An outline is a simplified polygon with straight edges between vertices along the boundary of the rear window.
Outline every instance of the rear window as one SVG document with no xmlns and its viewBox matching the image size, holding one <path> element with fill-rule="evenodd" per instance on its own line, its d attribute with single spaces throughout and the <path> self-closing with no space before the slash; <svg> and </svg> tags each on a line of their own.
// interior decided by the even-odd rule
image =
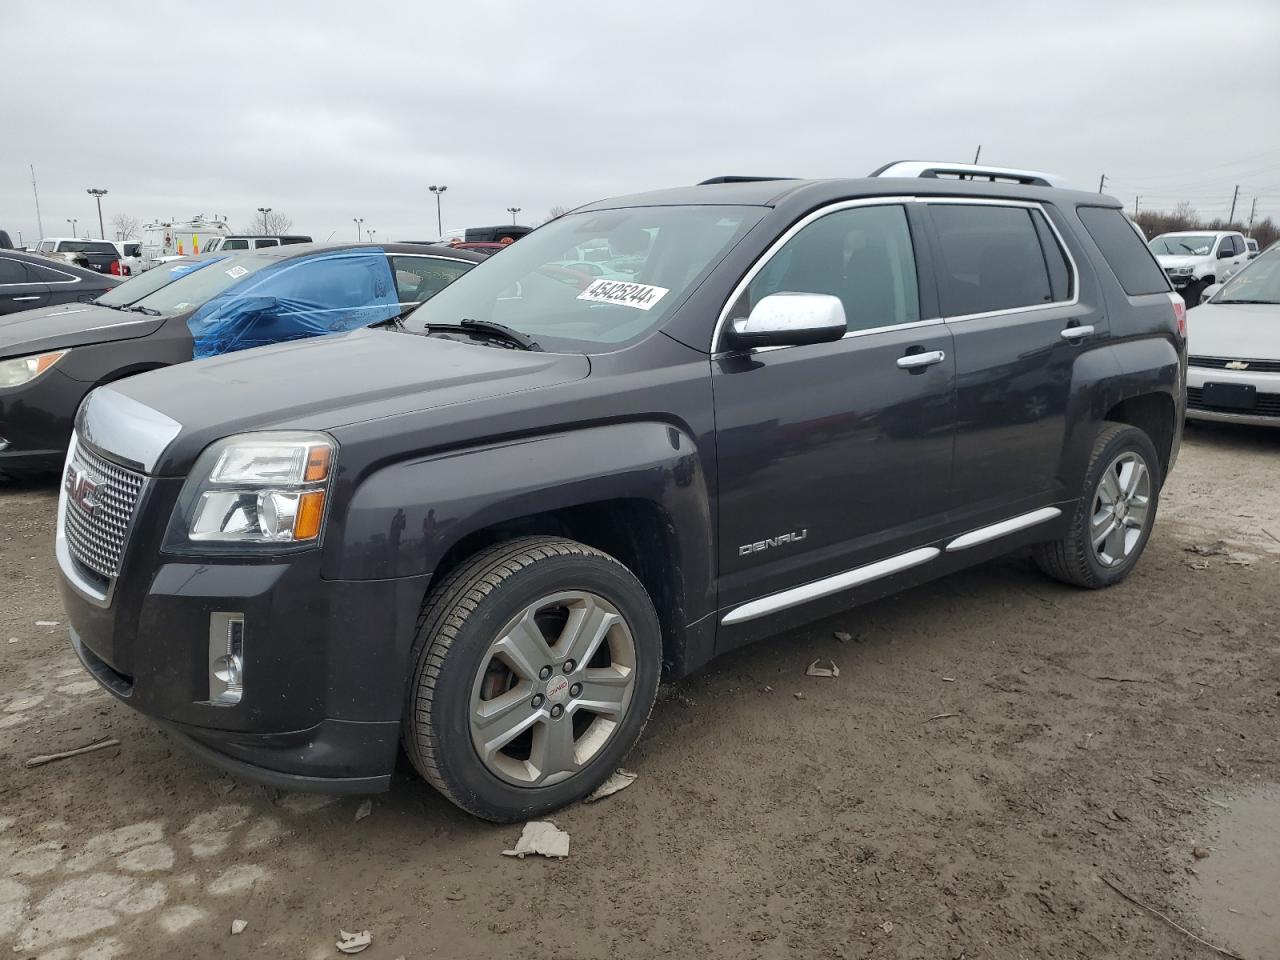
<svg viewBox="0 0 1280 960">
<path fill-rule="evenodd" d="M 944 316 L 955 317 L 1042 305 L 1066 298 L 1065 264 L 1055 242 L 1051 249 L 1061 295 L 1055 298 L 1055 284 L 1051 282 L 1049 262 L 1030 209 L 996 205 L 932 204 L 929 211 L 938 235 L 940 250 L 938 281 Z"/>
<path fill-rule="evenodd" d="M 118 257 L 118 252 L 114 245 L 108 242 L 100 242 L 70 240 L 59 242 L 59 252 L 80 252 L 98 254 L 105 254 Z"/>
<path fill-rule="evenodd" d="M 1127 295 L 1134 296 L 1168 292 L 1170 287 L 1164 272 L 1123 212 L 1116 208 L 1082 206 L 1077 208 L 1078 215 Z"/>
</svg>

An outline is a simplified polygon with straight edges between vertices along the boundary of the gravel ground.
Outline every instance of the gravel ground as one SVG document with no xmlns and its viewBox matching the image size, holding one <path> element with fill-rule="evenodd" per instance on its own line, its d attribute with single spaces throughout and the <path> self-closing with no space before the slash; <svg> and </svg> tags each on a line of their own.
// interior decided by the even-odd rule
<svg viewBox="0 0 1280 960">
<path fill-rule="evenodd" d="M 1280 434 L 1202 426 L 1190 428 L 1146 557 L 1126 584 L 1085 594 L 1047 581 L 1019 557 L 1002 560 L 735 653 L 664 692 L 642 743 L 627 763 L 640 777 L 625 793 L 553 817 L 573 838 L 567 861 L 502 858 L 520 831 L 468 819 L 407 773 L 357 822 L 360 800 L 277 794 L 212 772 L 90 682 L 67 645 L 58 596 L 51 556 L 55 494 L 48 486 L 0 486 L 0 941 L 20 956 L 62 960 L 123 957 L 335 957 L 338 929 L 371 931 L 367 958 L 593 957 L 1188 958 L 1211 955 L 1183 932 L 1122 898 L 1103 878 L 1198 936 L 1255 960 L 1280 957 L 1280 631 L 1280 502 L 1274 481 Z M 121 746 L 29 770 L 25 759 L 114 736 Z M 803 675 L 816 656 L 837 662 L 838 680 Z"/>
</svg>

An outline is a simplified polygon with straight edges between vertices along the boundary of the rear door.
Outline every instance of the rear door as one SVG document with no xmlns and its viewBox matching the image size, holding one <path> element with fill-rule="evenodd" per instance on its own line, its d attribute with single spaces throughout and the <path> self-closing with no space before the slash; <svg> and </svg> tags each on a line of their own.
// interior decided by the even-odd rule
<svg viewBox="0 0 1280 960">
<path fill-rule="evenodd" d="M 927 205 L 933 236 L 940 308 L 954 339 L 957 389 L 956 441 L 951 503 L 959 531 L 1012 518 L 1066 496 L 1059 479 L 1064 450 L 1073 366 L 1080 352 L 1107 337 L 1107 320 L 1099 301 L 1081 299 L 1077 261 L 1039 204 L 1014 201 L 933 199 Z"/>
<path fill-rule="evenodd" d="M 1241 235 L 1233 234 L 1222 239 L 1219 249 L 1220 255 L 1229 249 L 1229 256 L 1224 260 L 1219 260 L 1222 267 L 1218 272 L 1218 281 L 1223 282 L 1242 268 L 1247 262 L 1247 248 Z"/>
<path fill-rule="evenodd" d="M 746 317 L 763 297 L 780 292 L 824 293 L 842 299 L 849 330 L 838 342 L 717 353 L 712 362 L 718 457 L 720 606 L 733 607 L 795 587 L 827 584 L 858 567 L 902 557 L 932 541 L 947 512 L 954 423 L 954 384 L 951 333 L 937 316 L 931 285 L 921 290 L 916 259 L 921 247 L 904 204 L 890 201 L 848 201 L 812 215 L 791 231 L 747 274 L 724 320 Z"/>
<path fill-rule="evenodd" d="M 49 302 L 49 291 L 47 286 L 39 281 L 33 270 L 25 263 L 16 259 L 0 256 L 0 314 L 12 313 L 44 306 Z"/>
</svg>

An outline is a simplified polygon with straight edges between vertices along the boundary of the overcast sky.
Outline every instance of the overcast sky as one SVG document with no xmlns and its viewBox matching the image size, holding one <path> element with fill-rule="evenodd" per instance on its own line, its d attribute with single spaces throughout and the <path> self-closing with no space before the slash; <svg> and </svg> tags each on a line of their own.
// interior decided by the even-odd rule
<svg viewBox="0 0 1280 960">
<path fill-rule="evenodd" d="M 288 213 L 297 232 L 353 240 L 357 216 L 382 239 L 435 237 L 436 210 L 427 185 L 445 183 L 444 228 L 510 222 L 505 207 L 521 206 L 520 222 L 540 223 L 551 208 L 728 173 L 823 177 L 863 175 L 886 161 L 903 158 L 970 160 L 980 142 L 983 162 L 1055 171 L 1091 190 L 1108 173 L 1108 191 L 1131 204 L 1169 208 L 1185 197 L 1205 215 L 1225 216 L 1237 182 L 1244 211 L 1256 194 L 1259 215 L 1280 215 L 1280 1 L 1126 2 L 775 2 L 462 2 L 138 3 L 127 0 L 90 4 L 4 0 L 0 26 L 0 227 L 29 241 L 38 234 L 29 163 L 35 165 L 45 235 L 66 235 L 71 217 L 98 236 L 91 187 L 106 187 L 105 220 L 122 211 L 143 220 L 224 213 L 236 229 L 249 226 L 259 205 Z"/>
</svg>

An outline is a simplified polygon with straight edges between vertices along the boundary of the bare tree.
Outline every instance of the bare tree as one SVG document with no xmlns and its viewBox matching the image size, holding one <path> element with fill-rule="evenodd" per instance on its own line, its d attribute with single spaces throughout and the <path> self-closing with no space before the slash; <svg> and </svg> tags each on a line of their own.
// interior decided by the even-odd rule
<svg viewBox="0 0 1280 960">
<path fill-rule="evenodd" d="M 241 232 L 248 234 L 258 234 L 270 236 L 287 234 L 293 226 L 293 220 L 281 211 L 269 210 L 264 214 L 259 214 L 252 223 L 251 227 Z"/>
<path fill-rule="evenodd" d="M 114 216 L 111 221 L 114 238 L 120 240 L 130 240 L 137 237 L 140 224 L 138 219 L 125 213 L 121 213 Z"/>
<path fill-rule="evenodd" d="M 546 218 L 542 223 L 546 223 L 556 219 L 564 215 L 569 212 L 567 207 L 556 205 L 551 207 Z"/>
</svg>

